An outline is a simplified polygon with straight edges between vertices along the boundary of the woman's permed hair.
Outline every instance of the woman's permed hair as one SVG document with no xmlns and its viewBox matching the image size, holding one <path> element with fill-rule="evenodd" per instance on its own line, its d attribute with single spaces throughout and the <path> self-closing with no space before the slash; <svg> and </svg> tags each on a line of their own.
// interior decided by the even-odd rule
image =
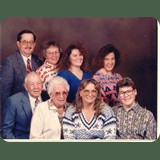
<svg viewBox="0 0 160 160">
<path fill-rule="evenodd" d="M 54 77 L 51 79 L 50 80 L 47 87 L 47 91 L 50 96 L 51 94 L 54 90 L 54 88 L 58 85 L 63 85 L 66 89 L 67 92 L 69 92 L 70 87 L 67 81 L 63 78 L 59 76 L 55 76 L 57 77 Z"/>
<path fill-rule="evenodd" d="M 104 67 L 104 58 L 109 54 L 112 52 L 114 53 L 115 57 L 115 64 L 114 68 L 118 66 L 120 62 L 120 53 L 118 49 L 112 44 L 108 44 L 104 46 L 99 50 L 99 51 L 97 55 L 95 57 L 93 63 L 93 65 L 97 66 L 98 68 L 99 69 Z"/>
<path fill-rule="evenodd" d="M 70 63 L 70 62 L 69 58 L 70 60 L 70 55 L 72 52 L 72 50 L 77 49 L 78 49 L 83 56 L 84 57 L 83 62 L 81 68 L 83 71 L 87 71 L 88 69 L 88 53 L 87 49 L 83 47 L 81 43 L 78 41 L 71 43 L 66 49 L 62 57 L 62 61 L 61 62 L 59 71 L 60 70 L 68 70 L 71 64 Z"/>
</svg>

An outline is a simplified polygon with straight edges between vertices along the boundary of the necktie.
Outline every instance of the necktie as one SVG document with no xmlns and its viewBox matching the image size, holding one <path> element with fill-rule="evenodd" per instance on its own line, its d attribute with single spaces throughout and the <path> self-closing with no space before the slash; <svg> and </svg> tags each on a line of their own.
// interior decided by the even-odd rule
<svg viewBox="0 0 160 160">
<path fill-rule="evenodd" d="M 28 57 L 27 62 L 27 72 L 31 72 L 32 71 L 30 63 L 30 59 Z"/>
<path fill-rule="evenodd" d="M 35 101 L 35 106 L 33 110 L 35 111 L 36 108 L 39 102 L 39 100 L 37 98 Z"/>
<path fill-rule="evenodd" d="M 39 102 L 39 99 L 36 99 L 35 102 L 35 106 L 36 108 Z"/>
</svg>

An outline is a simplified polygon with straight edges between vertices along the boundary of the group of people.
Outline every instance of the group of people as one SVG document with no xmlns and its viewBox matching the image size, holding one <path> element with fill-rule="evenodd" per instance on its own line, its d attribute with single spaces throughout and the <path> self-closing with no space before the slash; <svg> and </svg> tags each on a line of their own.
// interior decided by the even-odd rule
<svg viewBox="0 0 160 160">
<path fill-rule="evenodd" d="M 18 51 L 12 55 L 6 58 L 2 65 L 1 93 L 2 113 L 2 119 L 1 134 L 3 139 L 90 139 L 157 139 L 157 126 L 156 121 L 152 113 L 148 110 L 140 106 L 136 100 L 137 92 L 136 86 L 131 78 L 127 77 L 123 77 L 118 73 L 113 72 L 114 68 L 118 66 L 120 59 L 120 53 L 116 47 L 112 44 L 107 44 L 100 49 L 93 64 L 97 66 L 98 70 L 92 75 L 88 70 L 88 50 L 84 48 L 80 42 L 71 43 L 64 52 L 58 42 L 51 40 L 45 41 L 42 46 L 43 61 L 33 54 L 36 43 L 36 36 L 31 30 L 23 30 L 17 34 L 17 41 Z"/>
</svg>

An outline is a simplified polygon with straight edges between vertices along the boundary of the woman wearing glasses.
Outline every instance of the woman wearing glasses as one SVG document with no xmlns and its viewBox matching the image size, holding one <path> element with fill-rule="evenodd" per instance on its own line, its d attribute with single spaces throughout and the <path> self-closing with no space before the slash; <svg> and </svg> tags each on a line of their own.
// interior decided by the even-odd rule
<svg viewBox="0 0 160 160">
<path fill-rule="evenodd" d="M 58 77 L 53 78 L 49 81 L 48 88 L 47 88 L 50 99 L 46 101 L 41 103 L 37 106 L 34 114 L 32 118 L 31 124 L 30 137 L 32 139 L 63 139 L 62 129 L 61 125 L 62 123 L 62 119 L 64 115 L 66 108 L 70 105 L 66 101 L 69 90 L 69 86 L 66 80 L 61 77 L 60 77 L 56 76 Z"/>
<path fill-rule="evenodd" d="M 87 72 L 88 67 L 87 56 L 88 52 L 87 51 L 82 45 L 82 44 L 78 42 L 73 42 L 75 43 L 70 44 L 67 48 L 62 58 L 61 64 L 60 67 L 60 71 L 58 74 L 58 76 L 60 76 L 66 79 L 70 86 L 70 89 L 69 94 L 67 100 L 67 102 L 72 102 L 75 100 L 75 96 L 78 89 L 78 87 L 81 81 L 86 78 L 90 78 L 92 75 Z"/>
<path fill-rule="evenodd" d="M 116 120 L 113 112 L 111 108 L 106 104 L 102 101 L 100 99 L 100 86 L 98 82 L 93 79 L 85 79 L 80 83 L 76 96 L 76 100 L 73 106 L 69 107 L 66 111 L 65 115 L 63 119 L 63 130 L 64 138 L 67 139 L 114 139 L 116 136 Z"/>
<path fill-rule="evenodd" d="M 40 76 L 42 80 L 43 84 L 42 98 L 43 100 L 44 101 L 48 99 L 49 99 L 49 95 L 47 93 L 47 87 L 49 80 L 53 77 L 57 76 L 59 68 L 59 63 L 62 53 L 60 46 L 58 43 L 52 40 L 47 40 L 43 42 L 42 49 L 43 56 L 45 60 L 44 61 L 43 65 L 39 67 L 36 71 Z"/>
</svg>

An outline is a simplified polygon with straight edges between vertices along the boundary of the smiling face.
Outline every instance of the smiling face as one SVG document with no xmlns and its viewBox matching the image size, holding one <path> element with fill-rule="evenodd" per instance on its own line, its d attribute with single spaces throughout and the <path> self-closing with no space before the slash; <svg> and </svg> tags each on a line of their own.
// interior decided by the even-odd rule
<svg viewBox="0 0 160 160">
<path fill-rule="evenodd" d="M 41 95 L 42 89 L 42 82 L 39 76 L 39 75 L 32 73 L 27 77 L 26 83 L 25 81 L 24 86 L 26 90 L 32 97 L 37 98 Z"/>
<path fill-rule="evenodd" d="M 78 49 L 73 49 L 70 55 L 70 58 L 71 68 L 72 66 L 77 67 L 81 67 L 81 66 L 83 62 L 84 57 Z"/>
<path fill-rule="evenodd" d="M 86 104 L 88 103 L 89 104 L 95 103 L 95 101 L 98 95 L 98 91 L 95 89 L 95 85 L 93 83 L 89 83 L 84 89 L 79 92 L 80 95 L 82 99 L 82 102 Z"/>
<path fill-rule="evenodd" d="M 114 52 L 110 52 L 112 53 L 107 54 L 104 59 L 104 69 L 105 69 L 107 73 L 111 73 L 115 65 L 116 61 L 115 60 L 115 56 Z"/>
<path fill-rule="evenodd" d="M 119 93 L 118 94 L 119 98 L 122 103 L 124 107 L 124 108 L 129 109 L 133 107 L 135 103 L 135 99 L 137 94 L 137 90 L 132 88 L 131 86 L 126 86 L 124 87 L 120 87 L 119 89 Z"/>
<path fill-rule="evenodd" d="M 45 54 L 46 61 L 51 64 L 56 65 L 58 63 L 60 56 L 59 48 L 55 46 L 51 45 L 50 47 L 46 49 Z"/>
<path fill-rule="evenodd" d="M 36 43 L 34 40 L 34 38 L 33 34 L 29 33 L 24 33 L 23 35 L 22 33 L 21 40 L 19 41 L 17 41 L 17 45 L 21 54 L 27 57 L 28 57 L 32 54 L 35 47 Z"/>
<path fill-rule="evenodd" d="M 68 93 L 65 86 L 63 85 L 59 85 L 61 84 L 55 86 L 53 91 L 50 95 L 51 98 L 55 106 L 58 108 L 64 107 L 66 103 Z"/>
</svg>

